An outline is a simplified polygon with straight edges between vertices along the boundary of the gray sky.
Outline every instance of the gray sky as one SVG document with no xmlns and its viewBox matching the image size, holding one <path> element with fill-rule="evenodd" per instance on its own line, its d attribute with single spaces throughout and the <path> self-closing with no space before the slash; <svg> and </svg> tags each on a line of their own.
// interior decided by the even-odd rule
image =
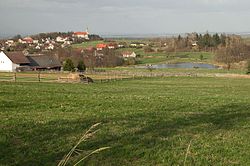
<svg viewBox="0 0 250 166">
<path fill-rule="evenodd" d="M 155 33 L 153 34 L 164 33 L 203 32 L 207 31 L 214 32 L 250 32 L 250 0 L 0 0 L 0 34 L 32 34 L 40 32 L 63 31 L 77 31 L 84 30 L 88 25 L 91 33 L 102 34 L 130 34 L 137 33 L 146 34 Z"/>
</svg>

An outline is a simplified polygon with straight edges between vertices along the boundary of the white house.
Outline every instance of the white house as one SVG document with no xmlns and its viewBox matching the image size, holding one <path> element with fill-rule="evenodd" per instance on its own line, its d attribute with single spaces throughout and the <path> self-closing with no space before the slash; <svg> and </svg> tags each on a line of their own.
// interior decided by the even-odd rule
<svg viewBox="0 0 250 166">
<path fill-rule="evenodd" d="M 55 46 L 51 43 L 47 44 L 46 43 L 45 49 L 48 50 L 53 50 Z"/>
<path fill-rule="evenodd" d="M 33 40 L 34 45 L 35 44 L 39 44 L 39 40 Z"/>
<path fill-rule="evenodd" d="M 137 47 L 137 44 L 136 43 L 132 43 L 131 42 L 130 47 Z"/>
<path fill-rule="evenodd" d="M 56 37 L 56 42 L 61 43 L 63 43 L 68 40 L 68 37 L 63 37 L 60 36 Z"/>
<path fill-rule="evenodd" d="M 131 52 L 127 51 L 128 52 L 123 52 L 122 55 L 124 58 L 131 58 L 129 57 L 135 58 L 136 57 L 136 53 L 135 52 Z"/>
<path fill-rule="evenodd" d="M 125 46 L 126 45 L 120 44 L 118 44 L 118 48 L 124 48 Z"/>
<path fill-rule="evenodd" d="M 9 52 L 3 53 L 5 52 L 0 52 L 0 71 L 8 72 L 12 72 L 16 71 L 19 67 L 26 66 L 30 63 L 29 61 L 22 52 Z"/>
<path fill-rule="evenodd" d="M 38 44 L 35 48 L 35 49 L 40 50 L 41 48 Z"/>
<path fill-rule="evenodd" d="M 196 41 L 192 43 L 193 48 L 194 47 L 198 46 L 198 41 Z"/>
<path fill-rule="evenodd" d="M 10 46 L 14 45 L 14 41 L 12 40 L 8 40 L 4 43 L 9 46 Z"/>
</svg>

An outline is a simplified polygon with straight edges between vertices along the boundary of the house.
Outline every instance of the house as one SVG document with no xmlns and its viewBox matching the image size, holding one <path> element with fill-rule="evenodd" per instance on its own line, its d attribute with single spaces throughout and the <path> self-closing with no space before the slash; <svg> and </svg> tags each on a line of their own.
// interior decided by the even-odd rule
<svg viewBox="0 0 250 166">
<path fill-rule="evenodd" d="M 144 43 L 139 43 L 139 46 L 142 47 L 146 46 L 146 44 Z"/>
<path fill-rule="evenodd" d="M 122 52 L 122 56 L 125 58 L 131 58 L 129 57 L 134 58 L 137 56 L 135 52 L 125 51 L 127 52 Z"/>
<path fill-rule="evenodd" d="M 15 42 L 12 40 L 7 40 L 5 43 L 6 45 L 10 47 L 11 46 L 13 46 Z"/>
<path fill-rule="evenodd" d="M 199 45 L 197 43 L 199 42 L 196 41 L 192 43 L 192 47 L 195 47 Z"/>
<path fill-rule="evenodd" d="M 123 44 L 118 44 L 118 48 L 125 48 L 125 45 Z"/>
<path fill-rule="evenodd" d="M 35 49 L 40 50 L 41 48 L 38 44 L 35 48 Z"/>
<path fill-rule="evenodd" d="M 192 49 L 196 50 L 199 49 L 198 41 L 196 41 L 192 43 Z"/>
<path fill-rule="evenodd" d="M 49 44 L 45 44 L 45 50 L 53 50 L 55 46 L 51 43 L 47 43 Z"/>
<path fill-rule="evenodd" d="M 39 44 L 39 40 L 33 40 L 34 45 L 35 44 Z"/>
<path fill-rule="evenodd" d="M 23 67 L 27 67 L 30 63 L 26 56 L 21 52 L 0 52 L 0 71 L 10 72 L 14 72 Z"/>
<path fill-rule="evenodd" d="M 28 55 L 27 57 L 30 62 L 30 64 L 29 65 L 32 70 L 61 70 L 62 65 L 61 64 L 59 60 L 56 56 L 48 55 L 38 54 L 36 55 Z"/>
<path fill-rule="evenodd" d="M 68 37 L 63 37 L 59 36 L 57 37 L 56 38 L 56 42 L 61 43 L 66 43 L 64 42 L 68 41 Z"/>
<path fill-rule="evenodd" d="M 137 47 L 137 48 L 140 47 L 140 48 L 146 46 L 146 44 L 144 43 L 134 42 L 129 45 L 129 46 L 134 48 Z"/>
<path fill-rule="evenodd" d="M 100 51 L 106 48 L 107 48 L 107 44 L 100 43 L 102 44 L 97 44 L 96 47 L 98 51 Z"/>
<path fill-rule="evenodd" d="M 71 44 L 70 41 L 66 41 L 68 42 L 63 42 L 65 43 L 61 44 L 61 48 L 64 48 L 70 45 Z"/>
<path fill-rule="evenodd" d="M 0 51 L 4 51 L 5 49 L 4 44 L 2 43 L 0 43 Z"/>
<path fill-rule="evenodd" d="M 84 32 L 74 32 L 72 36 L 73 37 L 80 38 L 84 39 L 89 40 L 89 35 L 88 31 Z"/>
<path fill-rule="evenodd" d="M 137 47 L 138 44 L 136 43 L 132 43 L 128 46 L 133 47 Z"/>
<path fill-rule="evenodd" d="M 26 44 L 32 44 L 33 43 L 33 39 L 30 37 L 27 37 L 23 38 L 21 43 Z"/>
<path fill-rule="evenodd" d="M 110 49 L 116 49 L 118 47 L 116 43 L 109 43 L 107 47 Z"/>
</svg>

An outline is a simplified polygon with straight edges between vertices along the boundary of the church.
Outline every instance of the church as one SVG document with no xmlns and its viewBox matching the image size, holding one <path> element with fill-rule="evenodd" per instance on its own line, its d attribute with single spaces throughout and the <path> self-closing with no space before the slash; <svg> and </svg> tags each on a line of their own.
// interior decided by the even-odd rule
<svg viewBox="0 0 250 166">
<path fill-rule="evenodd" d="M 85 32 L 74 32 L 72 37 L 74 37 L 84 39 L 89 40 L 89 36 L 88 27 Z"/>
</svg>

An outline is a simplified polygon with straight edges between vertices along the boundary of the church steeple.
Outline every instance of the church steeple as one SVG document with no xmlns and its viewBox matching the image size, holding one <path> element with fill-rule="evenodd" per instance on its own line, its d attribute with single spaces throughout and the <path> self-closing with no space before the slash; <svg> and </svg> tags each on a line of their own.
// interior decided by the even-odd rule
<svg viewBox="0 0 250 166">
<path fill-rule="evenodd" d="M 87 26 L 86 31 L 89 35 L 89 28 Z"/>
</svg>

